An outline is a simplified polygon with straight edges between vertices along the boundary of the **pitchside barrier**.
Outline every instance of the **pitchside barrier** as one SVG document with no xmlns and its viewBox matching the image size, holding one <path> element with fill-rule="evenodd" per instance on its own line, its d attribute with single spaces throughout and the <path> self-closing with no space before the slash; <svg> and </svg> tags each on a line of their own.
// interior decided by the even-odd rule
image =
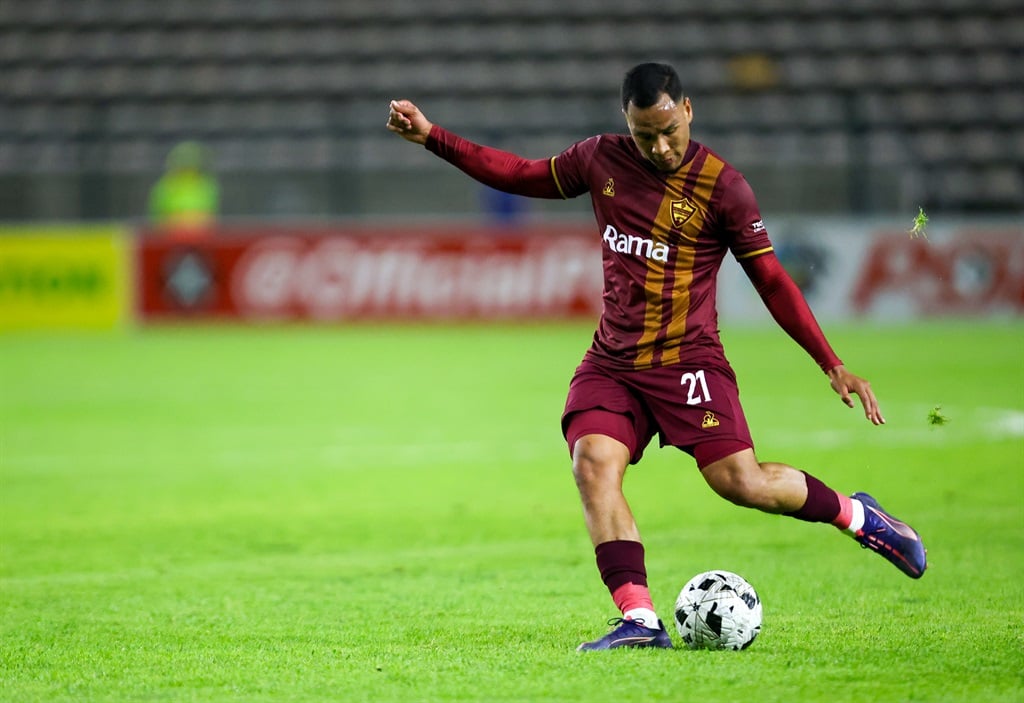
<svg viewBox="0 0 1024 703">
<path fill-rule="evenodd" d="M 468 320 L 558 318 L 596 315 L 600 312 L 601 255 L 585 227 L 536 226 L 516 231 L 462 225 L 454 227 L 399 229 L 344 227 L 309 228 L 267 227 L 234 227 L 184 241 L 152 231 L 142 233 L 136 251 L 137 296 L 136 310 L 140 320 L 217 320 L 341 322 L 351 320 Z"/>
<path fill-rule="evenodd" d="M 113 329 L 124 322 L 129 309 L 129 231 L 123 227 L 74 225 L 70 226 L 32 226 L 0 228 L 0 331 L 32 329 Z"/>
<path fill-rule="evenodd" d="M 191 234 L 119 227 L 0 228 L 0 328 L 113 328 L 128 319 L 143 323 L 197 321 L 342 323 L 349 321 L 596 319 L 601 309 L 601 247 L 623 256 L 672 257 L 671 248 L 638 234 L 596 231 L 590 222 L 567 225 L 529 224 L 514 228 L 478 226 L 379 227 L 338 224 L 307 226 L 226 224 L 205 232 Z M 906 227 L 886 222 L 864 223 L 853 219 L 765 218 L 777 253 L 822 321 L 857 319 L 895 321 L 944 316 L 1024 316 L 1024 223 L 989 220 L 936 221 L 923 235 L 913 236 Z M 767 312 L 738 265 L 727 255 L 720 279 L 718 302 L 722 323 L 768 321 Z"/>
<path fill-rule="evenodd" d="M 885 222 L 867 224 L 851 219 L 781 218 L 768 225 L 779 258 L 801 288 L 820 320 L 866 319 L 882 322 L 897 322 L 936 317 L 1019 317 L 1024 315 L 1024 221 L 969 220 L 936 222 L 922 234 L 911 234 L 909 221 L 903 226 Z M 737 265 L 723 267 L 719 284 L 721 317 L 734 320 L 769 320 L 767 313 Z"/>
</svg>

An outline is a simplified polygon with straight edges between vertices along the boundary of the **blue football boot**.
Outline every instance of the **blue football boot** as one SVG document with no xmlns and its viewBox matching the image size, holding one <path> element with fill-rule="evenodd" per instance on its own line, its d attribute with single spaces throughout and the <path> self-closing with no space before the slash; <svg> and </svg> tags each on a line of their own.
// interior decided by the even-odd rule
<svg viewBox="0 0 1024 703">
<path fill-rule="evenodd" d="M 659 619 L 658 623 L 661 629 L 649 628 L 644 626 L 642 618 L 634 620 L 619 618 L 614 618 L 607 623 L 616 628 L 598 640 L 582 643 L 577 647 L 577 651 L 605 650 L 623 647 L 636 648 L 673 648 L 672 640 Z"/>
<path fill-rule="evenodd" d="M 864 523 L 861 529 L 856 532 L 855 539 L 865 548 L 869 548 L 883 556 L 908 576 L 916 579 L 922 576 L 927 567 L 926 550 L 917 532 L 907 524 L 896 519 L 885 511 L 872 496 L 865 493 L 853 493 L 850 498 L 860 501 L 864 507 Z"/>
</svg>

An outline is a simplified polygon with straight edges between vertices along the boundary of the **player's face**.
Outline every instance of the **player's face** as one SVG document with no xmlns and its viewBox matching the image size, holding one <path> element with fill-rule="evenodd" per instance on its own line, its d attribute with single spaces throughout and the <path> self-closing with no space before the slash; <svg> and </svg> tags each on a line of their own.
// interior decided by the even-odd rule
<svg viewBox="0 0 1024 703">
<path fill-rule="evenodd" d="M 684 97 L 678 104 L 666 94 L 662 94 L 658 102 L 647 108 L 638 108 L 632 101 L 628 104 L 625 114 L 627 124 L 635 143 L 643 155 L 660 171 L 669 173 L 678 170 L 683 164 L 683 159 L 690 141 L 690 123 L 692 119 L 692 109 L 689 99 Z"/>
</svg>

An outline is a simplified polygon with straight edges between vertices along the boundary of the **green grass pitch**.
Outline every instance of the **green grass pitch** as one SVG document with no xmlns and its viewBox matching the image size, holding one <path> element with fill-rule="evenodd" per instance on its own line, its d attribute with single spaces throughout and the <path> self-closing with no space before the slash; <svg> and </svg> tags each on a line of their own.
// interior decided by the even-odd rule
<svg viewBox="0 0 1024 703">
<path fill-rule="evenodd" d="M 736 508 L 711 494 L 686 454 L 653 448 L 627 475 L 626 487 L 647 545 L 649 577 L 656 605 L 667 620 L 678 588 L 696 572 L 720 567 L 743 574 L 759 589 L 765 612 L 762 634 L 746 652 L 630 651 L 578 654 L 576 643 L 603 633 L 615 609 L 598 576 L 557 423 L 569 377 L 590 340 L 590 324 L 295 328 L 162 328 L 107 335 L 11 335 L 0 339 L 0 701 L 707 701 L 1021 701 L 1024 695 L 1024 327 L 1019 322 L 826 328 L 850 369 L 870 379 L 889 423 L 877 428 L 841 403 L 811 360 L 777 329 L 724 329 L 723 340 L 735 368 L 760 457 L 804 467 L 841 491 L 866 490 L 921 531 L 929 547 L 930 570 L 916 582 L 832 529 Z M 935 427 L 927 418 L 938 405 L 949 422 Z"/>
</svg>

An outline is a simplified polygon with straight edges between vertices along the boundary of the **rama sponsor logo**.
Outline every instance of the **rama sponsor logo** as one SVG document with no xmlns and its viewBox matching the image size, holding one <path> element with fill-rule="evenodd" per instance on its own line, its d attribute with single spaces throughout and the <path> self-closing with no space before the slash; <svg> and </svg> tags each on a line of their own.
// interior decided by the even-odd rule
<svg viewBox="0 0 1024 703">
<path fill-rule="evenodd" d="M 603 234 L 603 240 L 608 246 L 610 250 L 620 253 L 625 253 L 644 258 L 650 258 L 658 261 L 667 262 L 669 249 L 667 244 L 643 237 L 626 233 L 620 233 L 614 226 L 609 224 Z"/>
</svg>

